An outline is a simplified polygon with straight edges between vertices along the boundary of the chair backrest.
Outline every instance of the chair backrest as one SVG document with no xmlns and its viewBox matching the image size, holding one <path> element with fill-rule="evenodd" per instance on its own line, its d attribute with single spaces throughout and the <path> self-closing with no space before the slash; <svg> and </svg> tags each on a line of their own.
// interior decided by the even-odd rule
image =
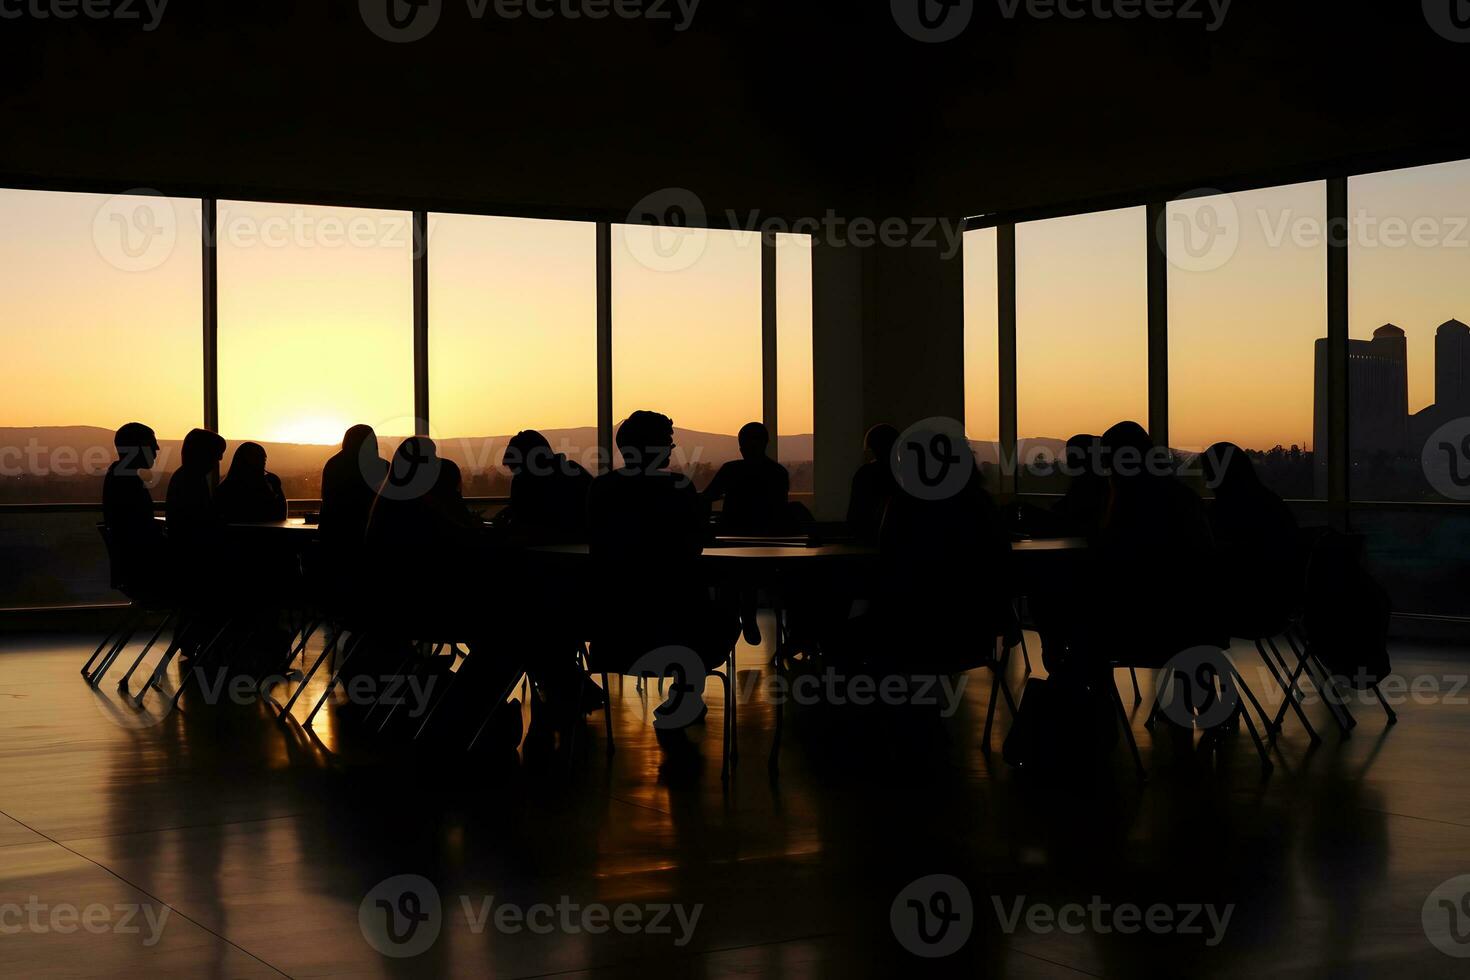
<svg viewBox="0 0 1470 980">
<path fill-rule="evenodd" d="M 109 565 L 109 583 L 112 588 L 121 590 L 122 585 L 122 577 L 113 537 L 110 529 L 103 523 L 98 523 L 96 527 L 103 542 Z"/>
</svg>

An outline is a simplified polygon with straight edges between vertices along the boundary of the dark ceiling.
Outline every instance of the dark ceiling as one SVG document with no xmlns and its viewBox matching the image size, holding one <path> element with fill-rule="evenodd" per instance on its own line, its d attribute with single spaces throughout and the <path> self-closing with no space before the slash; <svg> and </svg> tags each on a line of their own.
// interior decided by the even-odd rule
<svg viewBox="0 0 1470 980">
<path fill-rule="evenodd" d="M 1235 177 L 1470 155 L 1464 108 L 1470 46 L 1441 37 L 1415 0 L 1357 4 L 1319 0 L 1235 0 L 1217 31 L 1207 0 L 1185 0 L 1202 19 L 1073 19 L 1002 15 L 1014 0 L 975 0 L 971 25 L 955 41 L 922 44 L 901 31 L 887 2 L 818 5 L 762 0 L 701 0 L 687 31 L 674 0 L 654 0 L 672 19 L 534 20 L 469 15 L 480 0 L 444 0 L 438 24 L 422 41 L 389 44 L 367 28 L 358 1 L 226 3 L 171 0 L 155 30 L 142 31 L 138 20 L 1 18 L 0 174 L 9 183 L 419 206 L 525 213 L 620 217 L 648 193 L 676 185 L 696 192 L 708 211 L 793 216 L 825 213 L 963 215 L 1174 187 L 1217 186 Z M 64 3 L 69 0 L 2 0 L 3 11 Z M 1115 9 L 1131 0 L 1068 0 L 1077 7 Z M 143 0 L 112 0 L 147 17 Z"/>
</svg>

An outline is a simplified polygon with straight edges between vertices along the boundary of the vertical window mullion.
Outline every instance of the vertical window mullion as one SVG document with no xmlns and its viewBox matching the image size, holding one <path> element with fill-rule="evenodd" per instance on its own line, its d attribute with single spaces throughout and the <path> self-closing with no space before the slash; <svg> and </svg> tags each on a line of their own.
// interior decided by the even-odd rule
<svg viewBox="0 0 1470 980">
<path fill-rule="evenodd" d="M 601 470 L 615 468 L 613 448 L 612 295 L 611 223 L 598 221 L 596 237 L 596 294 L 597 324 L 596 333 L 598 442 Z"/>
<path fill-rule="evenodd" d="M 763 422 L 770 435 L 768 453 L 772 459 L 778 459 L 778 323 L 777 248 L 775 235 L 762 232 L 761 243 L 762 392 Z"/>
<path fill-rule="evenodd" d="M 212 198 L 201 199 L 202 303 L 203 403 L 203 428 L 218 433 L 220 424 L 218 406 L 218 267 L 217 200 Z"/>
<path fill-rule="evenodd" d="M 1017 315 L 1016 226 L 1009 223 L 997 226 L 997 288 L 998 378 L 1000 461 L 1001 465 L 1000 489 L 1003 494 L 1015 494 L 1019 489 L 1017 409 Z"/>
<path fill-rule="evenodd" d="M 1346 531 L 1349 521 L 1348 508 L 1350 463 L 1348 342 L 1349 322 L 1348 178 L 1332 178 L 1327 181 L 1327 271 L 1328 423 L 1327 447 L 1314 446 L 1314 452 L 1327 451 L 1329 517 L 1333 527 Z"/>
<path fill-rule="evenodd" d="M 414 399 L 415 432 L 419 435 L 428 435 L 430 430 L 428 287 L 428 212 L 415 210 L 412 215 L 413 235 L 413 250 L 412 254 L 413 284 L 412 308 L 413 312 Z"/>
<path fill-rule="evenodd" d="M 1148 425 L 1151 438 L 1156 446 L 1169 447 L 1169 356 L 1168 315 L 1168 272 L 1165 236 L 1166 202 L 1155 202 L 1147 205 L 1145 210 L 1148 232 L 1146 236 Z"/>
</svg>

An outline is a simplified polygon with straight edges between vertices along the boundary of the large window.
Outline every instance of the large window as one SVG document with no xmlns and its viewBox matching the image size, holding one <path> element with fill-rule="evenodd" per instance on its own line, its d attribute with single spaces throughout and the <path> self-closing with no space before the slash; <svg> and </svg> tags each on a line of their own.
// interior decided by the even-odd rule
<svg viewBox="0 0 1470 980">
<path fill-rule="evenodd" d="M 1193 198 L 1167 205 L 1170 445 L 1179 452 L 1195 455 L 1217 441 L 1232 442 L 1251 454 L 1262 479 L 1284 497 L 1299 499 L 1326 496 L 1312 462 L 1320 438 L 1314 433 L 1314 395 L 1326 384 L 1316 367 L 1316 344 L 1326 336 L 1326 187 L 1320 181 L 1239 194 Z"/>
<path fill-rule="evenodd" d="M 673 418 L 676 428 L 675 464 L 702 487 L 721 463 L 738 455 L 735 436 L 742 424 L 762 418 L 761 248 L 759 234 L 617 224 L 612 230 L 613 411 L 619 422 L 635 410 L 655 410 Z"/>
<path fill-rule="evenodd" d="M 1023 465 L 1042 455 L 1055 459 L 1073 434 L 1100 434 L 1119 420 L 1133 420 L 1147 424 L 1147 289 L 1145 208 L 1135 208 L 1025 223 L 1017 227 L 1017 426 Z M 1034 480 L 1022 469 L 1022 486 L 1034 490 L 1053 489 L 1050 481 Z"/>
<path fill-rule="evenodd" d="M 596 226 L 591 223 L 437 214 L 430 216 L 429 304 L 431 327 L 429 351 L 432 430 L 442 454 L 461 463 L 468 495 L 499 496 L 508 492 L 508 475 L 499 468 L 507 437 L 525 428 L 540 429 L 556 449 L 596 471 L 597 427 L 596 326 Z"/>
<path fill-rule="evenodd" d="M 1356 177 L 1349 181 L 1350 249 L 1350 294 L 1349 433 L 1352 451 L 1351 494 L 1357 500 L 1467 500 L 1470 494 L 1459 491 L 1452 468 L 1456 459 L 1467 465 L 1460 443 L 1470 430 L 1470 309 L 1470 161 Z"/>
<path fill-rule="evenodd" d="M 112 434 L 123 423 L 137 420 L 152 426 L 164 444 L 157 476 L 172 468 L 176 441 L 203 419 L 200 256 L 197 202 L 159 198 L 0 190 L 0 329 L 4 334 L 7 382 L 0 389 L 0 466 L 3 470 L 3 502 L 28 503 L 98 500 L 102 474 L 113 457 Z"/>
<path fill-rule="evenodd" d="M 999 487 L 996 477 L 1000 454 L 998 377 L 999 373 L 997 263 L 997 234 L 994 228 L 968 231 L 963 236 L 965 430 L 992 490 Z"/>
<path fill-rule="evenodd" d="M 251 440 L 266 444 L 270 468 L 281 477 L 288 497 L 315 497 L 319 492 L 321 467 L 350 424 L 367 423 L 390 441 L 414 432 L 412 273 L 412 226 L 409 212 L 399 212 L 220 201 L 218 207 L 219 336 L 217 341 L 220 432 L 233 442 Z"/>
<path fill-rule="evenodd" d="M 803 235 L 781 234 L 776 236 L 777 262 L 777 459 L 790 470 L 792 493 L 811 493 L 814 489 L 814 407 L 813 384 L 812 265 L 811 237 Z"/>
</svg>

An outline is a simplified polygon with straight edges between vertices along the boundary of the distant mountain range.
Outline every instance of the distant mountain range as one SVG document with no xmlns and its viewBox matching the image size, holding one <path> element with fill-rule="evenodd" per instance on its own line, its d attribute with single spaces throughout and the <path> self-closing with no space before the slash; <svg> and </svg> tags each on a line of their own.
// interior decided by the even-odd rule
<svg viewBox="0 0 1470 980">
<path fill-rule="evenodd" d="M 99 474 L 114 457 L 113 430 L 92 426 L 54 426 L 46 427 L 0 427 L 0 447 L 19 447 L 23 453 L 35 446 L 38 464 L 61 475 L 81 464 L 90 473 Z M 458 463 L 468 474 L 498 467 L 510 434 L 490 436 L 442 436 L 435 439 L 441 455 Z M 740 456 L 736 436 L 675 428 L 676 462 L 685 465 L 718 465 Z M 323 462 L 338 447 L 256 440 L 267 449 L 269 469 L 281 475 L 319 473 Z M 541 430 L 554 449 L 590 466 L 596 461 L 597 433 L 594 427 Z M 808 433 L 781 437 L 780 451 L 783 458 L 795 460 L 813 459 L 813 436 Z M 160 469 L 173 470 L 177 464 L 182 440 L 160 439 Z M 381 437 L 381 450 L 386 457 L 399 443 L 402 437 Z M 225 459 L 226 467 L 236 445 L 242 440 L 231 440 Z M 19 463 L 22 468 L 31 464 L 23 454 Z M 57 456 L 57 450 L 66 450 L 65 457 Z"/>
</svg>

